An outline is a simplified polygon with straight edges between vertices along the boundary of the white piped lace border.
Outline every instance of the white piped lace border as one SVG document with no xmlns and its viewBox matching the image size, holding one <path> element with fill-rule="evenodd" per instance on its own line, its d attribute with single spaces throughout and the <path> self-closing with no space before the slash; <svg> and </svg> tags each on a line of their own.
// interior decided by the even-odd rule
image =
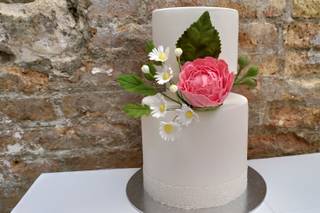
<svg viewBox="0 0 320 213">
<path fill-rule="evenodd" d="M 223 205 L 235 199 L 241 195 L 245 190 L 247 186 L 247 170 L 242 174 L 236 178 L 230 181 L 224 183 L 217 186 L 198 187 L 188 186 L 176 186 L 164 183 L 152 177 L 144 170 L 144 188 L 147 193 L 155 200 L 163 204 L 179 208 L 187 209 L 191 209 L 206 208 Z"/>
</svg>

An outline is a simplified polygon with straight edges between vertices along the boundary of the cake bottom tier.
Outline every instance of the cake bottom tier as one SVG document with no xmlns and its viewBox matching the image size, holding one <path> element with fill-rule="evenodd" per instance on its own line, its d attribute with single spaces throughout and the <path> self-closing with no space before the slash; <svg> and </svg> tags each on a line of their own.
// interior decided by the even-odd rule
<svg viewBox="0 0 320 213">
<path fill-rule="evenodd" d="M 143 175 L 144 177 L 144 189 L 154 200 L 166 205 L 174 207 L 186 209 L 207 208 L 224 205 L 238 198 L 241 194 L 245 192 L 247 185 L 247 170 L 242 175 L 220 185 L 212 186 L 200 187 L 186 186 L 172 185 L 162 182 L 151 176 L 144 171 Z"/>
<path fill-rule="evenodd" d="M 230 93 L 223 105 L 214 111 L 197 112 L 199 118 L 199 122 L 195 121 L 188 126 L 182 129 L 179 136 L 172 142 L 164 141 L 159 135 L 159 120 L 150 116 L 142 118 L 143 165 L 144 177 L 144 189 L 153 199 L 169 206 L 187 209 L 194 209 L 214 207 L 226 204 L 240 196 L 245 191 L 247 184 L 247 172 L 248 168 L 247 161 L 248 113 L 248 104 L 246 98 L 238 94 Z M 174 117 L 174 113 L 168 112 L 163 120 L 172 120 Z"/>
</svg>

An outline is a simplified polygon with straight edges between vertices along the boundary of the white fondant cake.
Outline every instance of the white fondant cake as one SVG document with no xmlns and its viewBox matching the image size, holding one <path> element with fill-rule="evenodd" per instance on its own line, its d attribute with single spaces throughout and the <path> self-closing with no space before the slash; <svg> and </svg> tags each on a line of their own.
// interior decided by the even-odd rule
<svg viewBox="0 0 320 213">
<path fill-rule="evenodd" d="M 248 105 L 246 97 L 231 92 L 222 106 L 213 111 L 197 112 L 200 121 L 183 128 L 174 142 L 164 141 L 159 134 L 159 120 L 151 116 L 142 118 L 142 124 L 144 189 L 153 199 L 170 206 L 188 209 L 204 208 L 223 205 L 235 199 L 245 191 L 247 184 L 247 142 L 248 120 Z M 195 7 L 191 8 L 173 8 L 154 10 L 152 23 L 153 31 L 153 39 L 156 45 L 168 46 L 173 49 L 178 38 L 184 31 L 191 24 L 205 11 L 209 11 L 213 24 L 220 34 L 222 45 L 222 51 L 219 58 L 224 59 L 229 65 L 230 70 L 236 71 L 237 66 L 238 32 L 238 14 L 236 10 L 224 8 L 202 7 Z M 166 121 L 172 119 L 173 114 L 168 111 L 164 118 L 159 119 Z M 177 67 L 173 55 L 169 59 L 170 66 Z"/>
<path fill-rule="evenodd" d="M 214 111 L 198 112 L 200 122 L 194 122 L 189 126 L 183 129 L 177 139 L 173 142 L 165 142 L 159 135 L 159 120 L 150 116 L 142 118 L 143 158 L 144 185 L 145 191 L 149 193 L 151 197 L 160 202 L 168 205 L 183 208 L 203 208 L 222 205 L 227 203 L 233 200 L 242 194 L 246 188 L 247 182 L 247 142 L 248 108 L 247 99 L 243 96 L 231 92 L 222 106 Z M 170 120 L 172 115 L 169 113 L 163 120 Z"/>
</svg>

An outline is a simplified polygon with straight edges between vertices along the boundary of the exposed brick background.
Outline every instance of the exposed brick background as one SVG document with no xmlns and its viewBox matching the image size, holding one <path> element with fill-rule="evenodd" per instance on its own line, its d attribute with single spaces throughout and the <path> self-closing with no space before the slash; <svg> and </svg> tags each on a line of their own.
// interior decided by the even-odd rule
<svg viewBox="0 0 320 213">
<path fill-rule="evenodd" d="M 138 71 L 145 56 L 143 45 L 146 39 L 151 39 L 151 11 L 157 8 L 179 6 L 194 6 L 199 5 L 231 7 L 240 10 L 240 52 L 249 56 L 261 69 L 257 89 L 238 88 L 237 92 L 246 95 L 250 102 L 250 119 L 249 158 L 256 158 L 320 151 L 320 0 L 181 0 L 177 1 L 163 0 L 0 0 L 0 212 L 9 212 L 39 174 L 43 172 L 121 167 L 137 167 L 141 165 L 141 148 L 140 125 L 138 120 L 128 119 L 121 111 L 121 105 L 128 100 L 138 100 L 140 98 L 123 93 L 114 81 L 119 74 Z"/>
</svg>

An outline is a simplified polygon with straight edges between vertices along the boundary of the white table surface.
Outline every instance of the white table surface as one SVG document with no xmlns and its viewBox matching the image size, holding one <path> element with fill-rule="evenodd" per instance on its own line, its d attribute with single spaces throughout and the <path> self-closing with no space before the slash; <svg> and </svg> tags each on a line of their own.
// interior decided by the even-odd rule
<svg viewBox="0 0 320 213">
<path fill-rule="evenodd" d="M 136 211 L 127 200 L 125 190 L 127 181 L 138 169 L 114 169 L 110 170 L 101 170 L 72 172 L 52 173 L 42 174 L 35 182 L 13 210 L 12 213 L 136 213 Z M 251 213 L 320 213 L 320 154 L 303 155 L 255 160 L 249 161 L 249 165 L 258 171 L 265 179 L 267 183 L 267 195 L 263 204 Z"/>
</svg>

